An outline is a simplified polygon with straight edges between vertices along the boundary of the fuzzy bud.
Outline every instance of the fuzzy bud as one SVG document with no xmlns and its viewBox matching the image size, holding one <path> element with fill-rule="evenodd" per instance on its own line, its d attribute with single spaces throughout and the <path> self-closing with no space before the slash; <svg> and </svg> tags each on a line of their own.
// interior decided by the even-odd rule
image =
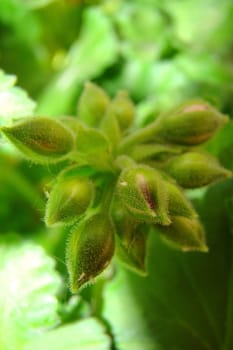
<svg viewBox="0 0 233 350">
<path fill-rule="evenodd" d="M 91 217 L 85 218 L 76 225 L 72 229 L 66 252 L 68 269 L 70 278 L 70 288 L 73 293 L 77 292 L 82 287 L 93 281 L 93 279 L 97 276 L 109 265 L 114 253 L 114 227 L 111 220 L 106 215 L 100 214 L 96 214 Z"/>
<path fill-rule="evenodd" d="M 201 224 L 198 219 L 191 219 L 180 216 L 171 217 L 172 221 L 171 225 L 167 226 L 161 226 L 157 225 L 156 227 L 160 232 L 164 240 L 171 245 L 176 248 L 185 252 L 190 251 L 198 251 L 207 252 L 208 250 L 205 241 L 205 235 L 204 230 Z"/>
<path fill-rule="evenodd" d="M 171 182 L 166 181 L 166 186 L 168 194 L 168 199 L 169 205 L 168 203 L 169 214 L 172 216 L 183 216 L 189 218 L 195 218 L 198 216 L 192 205 L 189 201 L 185 196 L 181 188 L 180 188 L 175 184 Z"/>
<path fill-rule="evenodd" d="M 197 145 L 202 143 L 206 141 L 212 137 L 218 129 L 222 126 L 228 121 L 228 117 L 223 115 L 210 105 L 206 102 L 202 101 L 190 101 L 192 102 L 187 102 L 172 111 L 168 114 L 163 116 L 158 120 L 159 130 L 158 134 L 160 138 L 166 141 L 171 143 L 175 143 L 185 145 Z"/>
<path fill-rule="evenodd" d="M 86 82 L 82 93 L 79 100 L 78 107 L 78 117 L 88 125 L 94 127 L 98 125 L 102 118 L 108 106 L 110 101 L 108 95 L 104 91 L 104 90 L 99 87 L 95 84 L 91 82 Z"/>
<path fill-rule="evenodd" d="M 168 225 L 170 221 L 168 214 L 168 200 L 166 187 L 162 178 L 154 169 L 146 166 L 137 166 L 130 168 L 123 170 L 119 178 L 117 186 L 117 192 L 121 201 L 130 213 L 138 219 L 144 221 L 158 223 L 164 225 Z"/>
<path fill-rule="evenodd" d="M 74 138 L 72 132 L 61 123 L 58 120 L 46 117 L 34 117 L 32 118 L 28 118 L 16 123 L 12 126 L 8 127 L 2 127 L 1 130 L 4 134 L 26 157 L 35 162 L 39 163 L 50 162 L 54 162 L 62 160 L 74 149 Z"/>
<path fill-rule="evenodd" d="M 76 176 L 68 176 L 70 171 L 66 171 L 58 180 L 53 187 L 48 200 L 46 208 L 45 221 L 47 226 L 51 226 L 60 224 L 65 225 L 70 225 L 77 221 L 80 217 L 87 209 L 90 205 L 92 201 L 93 197 L 93 184 L 89 179 Z"/>
<path fill-rule="evenodd" d="M 185 188 L 196 188 L 207 185 L 215 181 L 223 179 L 232 175 L 232 173 L 224 168 L 218 163 L 216 159 L 209 155 L 205 153 L 191 152 L 187 152 L 170 160 L 166 165 L 166 170 L 169 174 L 175 178 L 179 185 Z"/>
<path fill-rule="evenodd" d="M 135 113 L 135 108 L 133 103 L 129 97 L 127 91 L 123 91 L 118 91 L 117 95 L 115 97 L 111 102 L 108 108 L 106 113 L 115 115 L 116 118 L 119 124 L 121 130 L 124 130 L 128 128 L 132 123 L 134 119 Z"/>
</svg>

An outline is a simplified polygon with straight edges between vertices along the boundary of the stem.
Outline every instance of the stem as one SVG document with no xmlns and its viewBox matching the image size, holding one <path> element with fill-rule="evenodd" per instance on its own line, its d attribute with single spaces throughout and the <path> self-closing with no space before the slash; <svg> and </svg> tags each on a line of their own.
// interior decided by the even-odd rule
<svg viewBox="0 0 233 350">
<path fill-rule="evenodd" d="M 156 121 L 143 128 L 136 131 L 132 134 L 129 135 L 124 138 L 123 139 L 119 146 L 119 153 L 124 153 L 126 149 L 135 144 L 145 142 L 151 139 L 152 137 L 154 141 L 158 136 L 160 130 L 160 126 L 159 119 L 156 120 Z"/>
</svg>

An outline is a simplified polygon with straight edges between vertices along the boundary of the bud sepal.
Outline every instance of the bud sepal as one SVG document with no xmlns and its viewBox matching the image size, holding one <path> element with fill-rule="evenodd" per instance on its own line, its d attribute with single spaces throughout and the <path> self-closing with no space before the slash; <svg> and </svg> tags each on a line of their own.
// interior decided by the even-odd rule
<svg viewBox="0 0 233 350">
<path fill-rule="evenodd" d="M 171 218 L 173 222 L 168 226 L 156 225 L 156 228 L 161 234 L 162 239 L 166 241 L 170 245 L 175 248 L 184 252 L 193 251 L 208 252 L 208 247 L 206 246 L 204 229 L 200 222 L 197 218 L 191 219 L 181 216 L 175 216 Z"/>
</svg>

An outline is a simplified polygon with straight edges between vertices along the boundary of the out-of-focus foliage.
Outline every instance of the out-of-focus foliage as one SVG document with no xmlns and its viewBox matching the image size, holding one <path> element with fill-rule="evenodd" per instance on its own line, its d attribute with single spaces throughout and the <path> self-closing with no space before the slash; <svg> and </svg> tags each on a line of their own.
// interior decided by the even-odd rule
<svg viewBox="0 0 233 350">
<path fill-rule="evenodd" d="M 80 91 L 80 85 L 85 80 L 95 78 L 112 93 L 116 92 L 119 86 L 127 89 L 139 104 L 145 97 L 147 101 L 142 103 L 138 123 L 145 123 L 149 114 L 153 115 L 163 109 L 168 108 L 190 97 L 203 96 L 218 106 L 232 109 L 231 98 L 233 69 L 231 56 L 233 40 L 231 35 L 233 28 L 232 19 L 233 5 L 231 0 L 218 1 L 214 0 L 204 1 L 165 1 L 161 2 L 154 0 L 140 1 L 119 0 L 107 1 L 78 1 L 64 0 L 44 1 L 2 0 L 0 6 L 0 33 L 1 37 L 0 48 L 0 66 L 10 71 L 12 66 L 19 79 L 19 83 L 35 96 L 39 97 L 38 111 L 54 114 L 74 111 L 76 98 Z M 13 54 L 17 49 L 17 55 Z"/>
<path fill-rule="evenodd" d="M 23 90 L 17 87 L 13 87 L 16 81 L 16 77 L 14 76 L 5 75 L 2 70 L 0 73 L 0 103 L 1 107 L 0 116 L 0 125 L 11 125 L 12 121 L 20 118 L 29 116 L 33 114 L 35 108 L 35 104 L 27 95 Z"/>
<path fill-rule="evenodd" d="M 1 283 L 0 304 L 1 315 L 0 320 L 1 333 L 0 342 L 2 349 L 22 349 L 23 345 L 32 338 L 39 335 L 42 332 L 58 324 L 59 320 L 58 315 L 58 301 L 56 296 L 61 286 L 61 280 L 54 268 L 54 262 L 51 258 L 47 256 L 44 250 L 31 242 L 22 242 L 13 235 L 8 235 L 1 239 L 0 245 L 1 259 L 0 265 L 1 265 L 0 279 Z"/>
</svg>

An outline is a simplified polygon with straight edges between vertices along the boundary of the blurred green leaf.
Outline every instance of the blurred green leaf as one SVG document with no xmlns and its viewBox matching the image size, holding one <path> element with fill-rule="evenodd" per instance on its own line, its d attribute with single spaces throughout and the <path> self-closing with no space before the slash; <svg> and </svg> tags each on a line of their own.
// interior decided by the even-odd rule
<svg viewBox="0 0 233 350">
<path fill-rule="evenodd" d="M 173 1 L 165 1 L 163 6 L 169 13 L 173 19 L 174 23 L 174 27 L 177 37 L 186 45 L 192 45 L 197 49 L 201 49 L 204 47 L 210 49 L 219 49 L 231 41 L 232 43 L 232 39 L 229 34 L 232 29 L 232 21 L 230 20 L 233 8 L 231 0 L 224 0 L 220 2 L 216 0 L 210 0 L 206 1 L 198 0 L 195 1 L 191 0 L 186 0 L 182 1 L 177 0 Z"/>
<path fill-rule="evenodd" d="M 57 0 L 23 0 L 28 7 L 32 9 L 40 8 L 48 5 L 52 3 L 52 2 L 59 1 Z"/>
<path fill-rule="evenodd" d="M 11 125 L 13 120 L 18 119 L 32 115 L 36 106 L 34 101 L 32 101 L 24 90 L 18 87 L 13 87 L 16 81 L 16 77 L 12 75 L 7 75 L 2 71 L 0 69 L 0 124 L 5 126 Z"/>
<path fill-rule="evenodd" d="M 61 280 L 54 268 L 54 261 L 48 257 L 43 249 L 34 243 L 26 241 L 22 243 L 13 236 L 6 236 L 0 240 L 0 264 L 1 268 L 0 275 L 0 282 L 1 286 L 0 297 L 0 346 L 2 350 L 21 349 L 26 341 L 46 330 L 58 324 L 57 308 L 58 304 L 56 296 L 61 285 Z"/>
<path fill-rule="evenodd" d="M 109 337 L 105 333 L 105 329 L 96 319 L 92 318 L 88 318 L 76 323 L 61 327 L 55 330 L 53 330 L 37 338 L 33 341 L 28 343 L 22 350 L 50 350 L 54 349 L 59 350 L 110 350 L 110 341 Z"/>
<path fill-rule="evenodd" d="M 67 55 L 64 69 L 55 78 L 46 88 L 40 98 L 37 113 L 44 113 L 52 115 L 68 113 L 80 89 L 82 83 L 86 80 L 94 78 L 104 71 L 117 57 L 117 43 L 110 19 L 98 8 L 94 7 L 84 12 L 83 24 L 80 36 L 72 45 Z"/>
<path fill-rule="evenodd" d="M 29 10 L 29 8 L 24 0 L 0 0 L 0 27 L 4 27 L 6 33 L 8 34 L 8 40 L 14 36 L 20 41 L 26 43 L 31 43 L 38 38 L 39 31 L 39 27 L 36 18 L 33 13 Z"/>
</svg>

